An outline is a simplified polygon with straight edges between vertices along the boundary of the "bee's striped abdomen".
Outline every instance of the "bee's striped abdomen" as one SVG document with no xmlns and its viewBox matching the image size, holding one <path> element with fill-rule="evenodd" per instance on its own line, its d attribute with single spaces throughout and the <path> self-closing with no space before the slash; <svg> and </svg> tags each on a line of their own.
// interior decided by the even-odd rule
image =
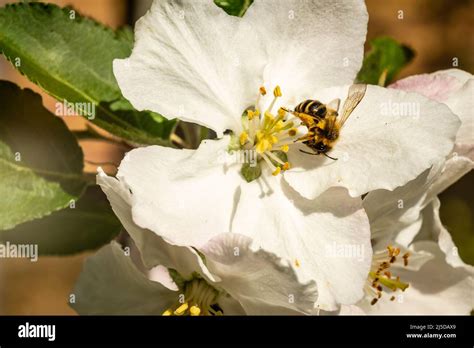
<svg viewBox="0 0 474 348">
<path fill-rule="evenodd" d="M 316 100 L 305 100 L 296 106 L 295 111 L 301 113 L 316 117 L 324 117 L 326 113 L 326 109 L 325 105 L 320 102 Z"/>
</svg>

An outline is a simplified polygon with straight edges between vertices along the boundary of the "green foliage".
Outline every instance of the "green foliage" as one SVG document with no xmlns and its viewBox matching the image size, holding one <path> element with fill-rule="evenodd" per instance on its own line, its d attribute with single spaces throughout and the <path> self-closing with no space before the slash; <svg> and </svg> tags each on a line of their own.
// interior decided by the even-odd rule
<svg viewBox="0 0 474 348">
<path fill-rule="evenodd" d="M 123 29 L 115 32 L 90 19 L 82 17 L 70 8 L 62 9 L 54 5 L 38 3 L 16 3 L 0 9 L 0 50 L 19 71 L 58 100 L 74 103 L 88 103 L 95 106 L 95 119 L 79 108 L 78 112 L 87 117 L 98 126 L 118 136 L 136 143 L 147 144 L 169 144 L 169 137 L 174 127 L 175 122 L 166 120 L 156 113 L 136 111 L 123 97 L 113 74 L 112 63 L 115 58 L 127 58 L 131 53 L 133 42 L 133 35 L 129 29 Z"/>
<path fill-rule="evenodd" d="M 40 96 L 27 89 L 22 90 L 10 82 L 0 81 L 0 104 L 3 108 L 0 117 L 0 230 L 9 229 L 16 225 L 33 219 L 42 217 L 69 205 L 70 201 L 78 198 L 86 186 L 82 173 L 83 167 L 83 156 L 82 151 L 73 135 L 69 131 L 62 120 L 48 112 L 42 105 Z"/>
<path fill-rule="evenodd" d="M 220 7 L 227 13 L 234 16 L 242 17 L 253 2 L 253 0 L 214 0 L 215 4 Z"/>
<path fill-rule="evenodd" d="M 15 244 L 36 244 L 40 255 L 66 255 L 84 251 L 96 249 L 109 242 L 121 231 L 121 224 L 114 214 L 109 203 L 99 187 L 89 187 L 85 193 L 75 204 L 74 208 L 69 207 L 60 211 L 55 212 L 44 218 L 24 223 L 10 230 L 0 232 L 0 243 L 9 242 Z"/>
<path fill-rule="evenodd" d="M 357 77 L 358 81 L 363 83 L 386 86 L 388 84 L 393 81 L 396 74 L 414 58 L 414 51 L 407 46 L 401 44 L 389 37 L 380 37 L 371 41 L 371 49 L 365 56 L 362 68 Z"/>
</svg>

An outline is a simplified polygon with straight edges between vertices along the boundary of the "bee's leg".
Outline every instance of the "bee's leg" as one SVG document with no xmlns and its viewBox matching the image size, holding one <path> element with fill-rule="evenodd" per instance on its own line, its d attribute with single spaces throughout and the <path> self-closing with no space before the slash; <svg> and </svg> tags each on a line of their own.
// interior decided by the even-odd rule
<svg viewBox="0 0 474 348">
<path fill-rule="evenodd" d="M 298 142 L 302 142 L 312 140 L 313 137 L 314 139 L 314 134 L 313 132 L 309 132 L 303 136 L 299 138 L 294 141 L 295 143 Z"/>
</svg>

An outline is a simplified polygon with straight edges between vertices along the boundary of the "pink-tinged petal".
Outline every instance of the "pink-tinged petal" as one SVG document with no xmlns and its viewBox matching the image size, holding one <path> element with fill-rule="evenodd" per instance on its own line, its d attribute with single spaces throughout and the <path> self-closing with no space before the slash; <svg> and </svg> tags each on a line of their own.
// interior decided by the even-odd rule
<svg viewBox="0 0 474 348">
<path fill-rule="evenodd" d="M 442 102 L 448 99 L 450 95 L 461 88 L 462 84 L 457 78 L 447 75 L 422 74 L 422 75 L 411 76 L 404 79 L 400 80 L 389 86 L 391 88 L 402 90 L 409 92 L 415 92 L 423 95 L 428 98 Z"/>
<path fill-rule="evenodd" d="M 406 91 L 415 92 L 437 101 L 442 102 L 448 106 L 460 119 L 462 124 L 456 137 L 456 144 L 474 146 L 474 80 L 473 75 L 464 71 L 457 69 L 451 69 L 436 72 L 431 74 L 415 75 L 396 82 L 389 87 Z"/>
</svg>

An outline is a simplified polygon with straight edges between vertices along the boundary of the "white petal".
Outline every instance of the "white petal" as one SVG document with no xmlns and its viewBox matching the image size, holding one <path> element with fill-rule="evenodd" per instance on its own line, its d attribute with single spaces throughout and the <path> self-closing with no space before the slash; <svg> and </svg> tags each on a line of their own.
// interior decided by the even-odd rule
<svg viewBox="0 0 474 348">
<path fill-rule="evenodd" d="M 334 310 L 337 303 L 355 303 L 362 295 L 362 288 L 368 272 L 372 256 L 369 227 L 367 217 L 361 208 L 361 199 L 350 198 L 345 189 L 332 189 L 314 201 L 304 199 L 280 179 L 271 177 L 266 183 L 258 180 L 241 187 L 242 191 L 233 222 L 232 232 L 248 235 L 253 239 L 255 244 L 284 258 L 299 266 L 295 269 L 303 281 L 316 280 L 319 296 L 317 304 L 321 309 Z M 340 256 L 334 251 L 346 247 L 352 249 L 352 254 Z"/>
<path fill-rule="evenodd" d="M 246 315 L 246 313 L 239 302 L 227 294 L 228 295 L 223 295 L 219 298 L 218 303 L 219 307 L 223 310 L 224 315 L 228 316 L 231 315 Z"/>
<path fill-rule="evenodd" d="M 474 146 L 464 146 L 455 146 L 452 154 L 445 162 L 441 169 L 439 169 L 437 173 L 433 174 L 433 182 L 427 194 L 430 200 L 445 190 L 474 168 Z M 437 171 L 435 167 L 432 171 Z"/>
<path fill-rule="evenodd" d="M 332 186 L 346 187 L 352 196 L 357 196 L 372 190 L 384 188 L 390 190 L 402 185 L 413 179 L 424 170 L 444 159 L 452 149 L 455 136 L 460 124 L 459 120 L 446 106 L 430 100 L 418 94 L 372 86 L 368 86 L 366 95 L 343 127 L 339 139 L 334 148 L 329 154 L 339 160 L 334 161 L 322 156 L 310 156 L 295 150 L 288 155 L 294 169 L 285 173 L 285 178 L 299 193 L 308 198 L 314 198 Z M 346 87 L 333 97 L 342 97 L 348 94 Z M 406 115 L 397 115 L 397 109 L 400 113 L 404 106 Z"/>
<path fill-rule="evenodd" d="M 376 190 L 369 193 L 364 199 L 363 204 L 371 223 L 372 239 L 378 242 L 390 240 L 394 240 L 405 246 L 409 245 L 420 230 L 423 217 L 421 213 L 438 195 L 468 172 L 474 168 L 474 162 L 468 158 L 462 146 L 456 146 L 454 152 L 445 162 L 441 162 L 436 165 L 405 185 L 392 191 L 384 190 Z"/>
<path fill-rule="evenodd" d="M 157 282 L 161 284 L 170 290 L 174 291 L 178 291 L 180 289 L 179 288 L 171 276 L 168 268 L 164 266 L 160 265 L 155 267 L 148 271 L 148 278 L 153 281 Z"/>
<path fill-rule="evenodd" d="M 365 313 L 361 308 L 356 305 L 342 305 L 340 311 L 339 310 L 339 315 L 365 315 Z"/>
<path fill-rule="evenodd" d="M 462 88 L 448 98 L 445 102 L 450 108 L 462 121 L 462 125 L 456 137 L 456 142 L 459 144 L 465 144 L 474 147 L 474 79 L 470 78 L 462 87 Z"/>
<path fill-rule="evenodd" d="M 428 262 L 418 271 L 412 271 L 401 268 L 396 269 L 396 273 L 403 280 L 410 284 L 404 293 L 399 293 L 394 302 L 389 300 L 390 296 L 384 296 L 373 306 L 366 300 L 362 301 L 359 305 L 367 314 L 412 314 L 416 315 L 431 314 L 438 314 L 445 315 L 450 314 L 469 315 L 473 307 L 473 301 L 472 290 L 474 285 L 472 276 L 469 272 L 462 268 L 454 268 L 447 264 L 444 255 L 439 248 L 434 242 L 419 242 L 415 244 L 416 250 L 424 250 L 436 256 Z"/>
<path fill-rule="evenodd" d="M 199 247 L 217 234 L 229 231 L 232 214 L 239 185 L 243 181 L 237 169 L 226 167 L 225 156 L 229 139 L 226 137 L 218 141 L 204 141 L 197 151 L 185 150 L 179 150 L 156 146 L 136 149 L 127 154 L 119 169 L 118 176 L 132 191 L 132 206 L 133 220 L 141 227 L 151 230 L 164 238 L 169 242 L 178 245 Z"/>
<path fill-rule="evenodd" d="M 426 202 L 426 193 L 433 181 L 434 177 L 430 175 L 434 171 L 426 170 L 419 176 L 405 185 L 398 188 L 392 191 L 384 190 L 376 190 L 368 193 L 363 202 L 364 208 L 369 218 L 372 232 L 372 239 L 377 243 L 386 243 L 390 241 L 395 240 L 403 246 L 408 246 L 419 231 L 422 221 L 420 217 L 420 212 Z M 398 235 L 402 233 L 404 237 L 403 240 L 399 240 Z"/>
<path fill-rule="evenodd" d="M 267 87 L 272 88 L 276 85 L 281 85 L 283 92 L 283 97 L 289 96 L 298 99 L 284 99 L 288 102 L 296 104 L 306 98 L 316 97 L 313 93 L 318 89 L 352 83 L 361 67 L 363 56 L 363 50 L 367 29 L 368 14 L 364 2 L 355 0 L 310 0 L 306 1 L 296 0 L 275 1 L 267 0 L 255 1 L 244 16 L 246 22 L 251 23 L 260 36 L 261 45 L 265 46 L 269 57 L 269 64 L 265 69 L 264 81 Z"/>
<path fill-rule="evenodd" d="M 114 60 L 114 73 L 124 96 L 139 110 L 150 110 L 160 113 L 168 118 L 177 118 L 206 126 L 214 130 L 220 135 L 227 129 L 240 130 L 240 117 L 245 108 L 254 104 L 258 89 L 262 82 L 263 69 L 266 59 L 262 46 L 258 43 L 257 36 L 250 26 L 239 18 L 228 15 L 211 1 L 205 0 L 156 0 L 147 14 L 137 22 L 135 32 L 135 45 L 130 59 Z"/>
<path fill-rule="evenodd" d="M 437 75 L 447 75 L 455 78 L 461 82 L 463 84 L 474 77 L 473 75 L 468 72 L 458 69 L 448 69 L 444 70 L 439 70 L 432 74 Z"/>
<path fill-rule="evenodd" d="M 215 237 L 199 250 L 206 256 L 206 264 L 211 272 L 222 279 L 216 284 L 223 288 L 234 298 L 240 302 L 247 314 L 279 314 L 298 311 L 309 314 L 313 309 L 317 294 L 316 283 L 310 282 L 305 284 L 300 282 L 293 267 L 275 255 L 262 249 L 251 250 L 252 239 L 238 234 L 227 233 Z"/>
<path fill-rule="evenodd" d="M 132 196 L 129 189 L 121 182 L 113 178 L 109 177 L 100 169 L 96 180 L 107 196 L 115 213 L 122 223 L 125 228 L 132 238 L 140 252 L 144 264 L 147 268 L 151 268 L 160 265 L 177 270 L 183 277 L 187 278 L 195 272 L 201 274 L 208 279 L 214 279 L 205 266 L 202 260 L 195 250 L 189 247 L 182 247 L 173 245 L 167 242 L 149 230 L 140 227 L 136 225 L 132 218 L 131 205 Z"/>
<path fill-rule="evenodd" d="M 169 290 L 160 284 L 150 280 L 136 268 L 130 257 L 125 255 L 119 244 L 112 242 L 111 244 L 100 249 L 97 253 L 86 260 L 83 270 L 73 291 L 75 302 L 70 305 L 80 314 L 95 315 L 129 315 L 162 314 L 177 298 L 177 293 Z"/>
</svg>

